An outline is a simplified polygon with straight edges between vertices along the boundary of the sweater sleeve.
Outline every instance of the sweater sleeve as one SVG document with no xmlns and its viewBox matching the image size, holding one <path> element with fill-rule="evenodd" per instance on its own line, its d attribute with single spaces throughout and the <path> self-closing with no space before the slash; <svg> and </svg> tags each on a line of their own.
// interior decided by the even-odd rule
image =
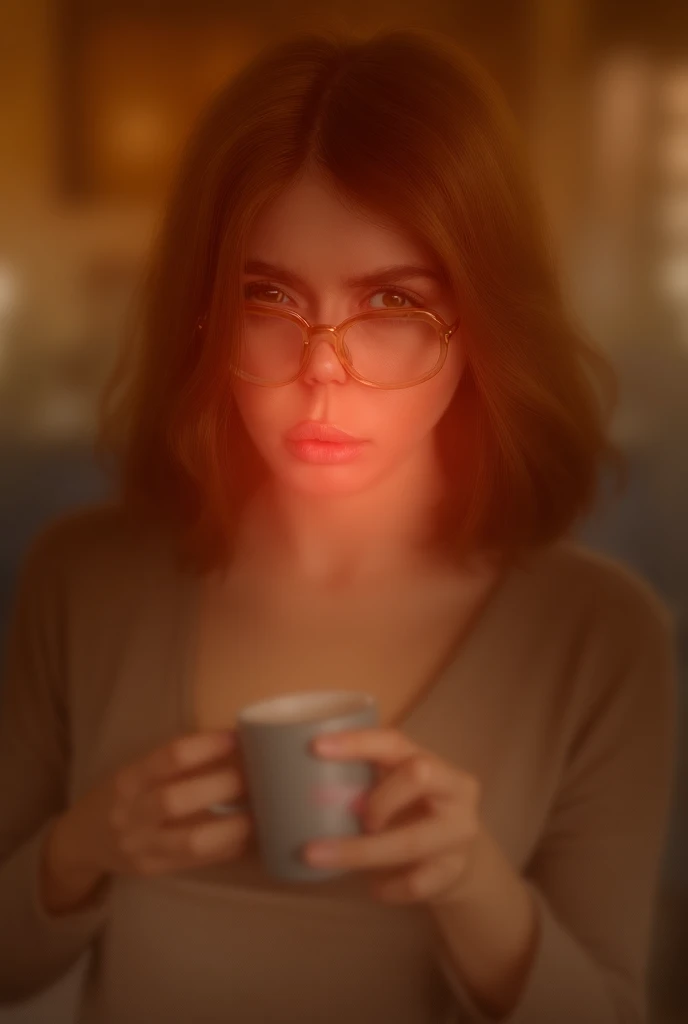
<svg viewBox="0 0 688 1024">
<path fill-rule="evenodd" d="M 624 665 L 611 675 L 581 723 L 556 798 L 537 848 L 523 878 L 534 901 L 539 924 L 536 950 L 516 1006 L 499 1024 L 645 1024 L 648 1019 L 647 976 L 660 871 L 675 777 L 677 700 L 673 631 L 663 607 L 637 625 L 630 622 Z M 496 1019 L 477 1008 L 445 950 L 440 949 L 440 963 L 458 1004 L 473 1024 L 495 1024 Z"/>
<path fill-rule="evenodd" d="M 11 1004 L 41 992 L 68 971 L 106 921 L 109 891 L 103 886 L 90 901 L 74 911 L 58 915 L 48 914 L 39 900 L 39 876 L 43 842 L 54 820 L 67 808 L 70 749 L 65 628 L 67 607 L 65 577 L 54 530 L 49 527 L 33 542 L 20 571 L 8 630 L 0 698 L 0 1004 Z"/>
</svg>

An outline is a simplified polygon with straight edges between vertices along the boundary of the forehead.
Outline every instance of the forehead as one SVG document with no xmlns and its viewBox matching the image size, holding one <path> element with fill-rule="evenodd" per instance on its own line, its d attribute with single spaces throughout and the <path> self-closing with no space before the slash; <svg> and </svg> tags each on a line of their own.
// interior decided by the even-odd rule
<svg viewBox="0 0 688 1024">
<path fill-rule="evenodd" d="M 427 267 L 441 276 L 442 268 L 428 248 L 400 226 L 372 210 L 354 209 L 339 196 L 334 187 L 321 178 L 310 175 L 299 180 L 262 211 L 254 224 L 247 243 L 247 261 L 258 260 L 284 265 L 313 283 L 340 280 L 358 272 L 398 263 Z"/>
</svg>

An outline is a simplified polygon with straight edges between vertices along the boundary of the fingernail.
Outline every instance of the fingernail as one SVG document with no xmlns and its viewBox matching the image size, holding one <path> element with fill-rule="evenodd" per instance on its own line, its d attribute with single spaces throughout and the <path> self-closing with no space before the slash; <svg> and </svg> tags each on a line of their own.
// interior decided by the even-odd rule
<svg viewBox="0 0 688 1024">
<path fill-rule="evenodd" d="M 339 855 L 339 849 L 333 844 L 331 845 L 320 845 L 308 847 L 305 852 L 305 856 L 307 861 L 315 866 L 326 865 L 330 865 L 336 863 Z"/>
<path fill-rule="evenodd" d="M 315 750 L 323 753 L 334 752 L 341 748 L 341 743 L 338 737 L 330 735 L 323 735 L 316 738 L 315 743 Z"/>
<path fill-rule="evenodd" d="M 356 814 L 363 815 L 367 810 L 367 792 L 363 792 L 353 799 L 349 805 L 351 810 Z"/>
<path fill-rule="evenodd" d="M 240 813 L 243 809 L 243 805 L 239 802 L 231 802 L 217 802 L 209 806 L 208 810 L 217 816 L 222 816 Z"/>
</svg>

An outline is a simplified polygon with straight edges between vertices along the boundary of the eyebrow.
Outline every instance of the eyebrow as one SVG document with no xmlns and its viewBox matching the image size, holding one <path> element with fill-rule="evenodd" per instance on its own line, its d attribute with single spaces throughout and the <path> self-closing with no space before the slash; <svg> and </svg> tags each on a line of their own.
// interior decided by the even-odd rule
<svg viewBox="0 0 688 1024">
<path fill-rule="evenodd" d="M 423 278 L 439 286 L 446 286 L 445 278 L 428 267 L 406 264 L 398 264 L 385 266 L 376 270 L 346 278 L 343 283 L 347 288 L 356 289 L 380 284 L 384 285 L 414 278 Z M 244 272 L 272 277 L 289 286 L 297 288 L 305 294 L 312 294 L 310 287 L 299 275 L 282 266 L 259 260 L 246 261 Z"/>
</svg>

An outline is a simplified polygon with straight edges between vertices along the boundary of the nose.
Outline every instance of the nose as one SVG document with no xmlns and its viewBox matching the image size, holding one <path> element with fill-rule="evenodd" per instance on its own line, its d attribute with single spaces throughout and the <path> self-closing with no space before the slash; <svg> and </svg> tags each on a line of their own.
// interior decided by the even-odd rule
<svg viewBox="0 0 688 1024">
<path fill-rule="evenodd" d="M 338 358 L 335 346 L 335 335 L 333 330 L 323 325 L 316 325 L 311 332 L 311 339 L 309 349 L 309 360 L 303 376 L 307 383 L 344 383 L 349 375 Z"/>
</svg>

